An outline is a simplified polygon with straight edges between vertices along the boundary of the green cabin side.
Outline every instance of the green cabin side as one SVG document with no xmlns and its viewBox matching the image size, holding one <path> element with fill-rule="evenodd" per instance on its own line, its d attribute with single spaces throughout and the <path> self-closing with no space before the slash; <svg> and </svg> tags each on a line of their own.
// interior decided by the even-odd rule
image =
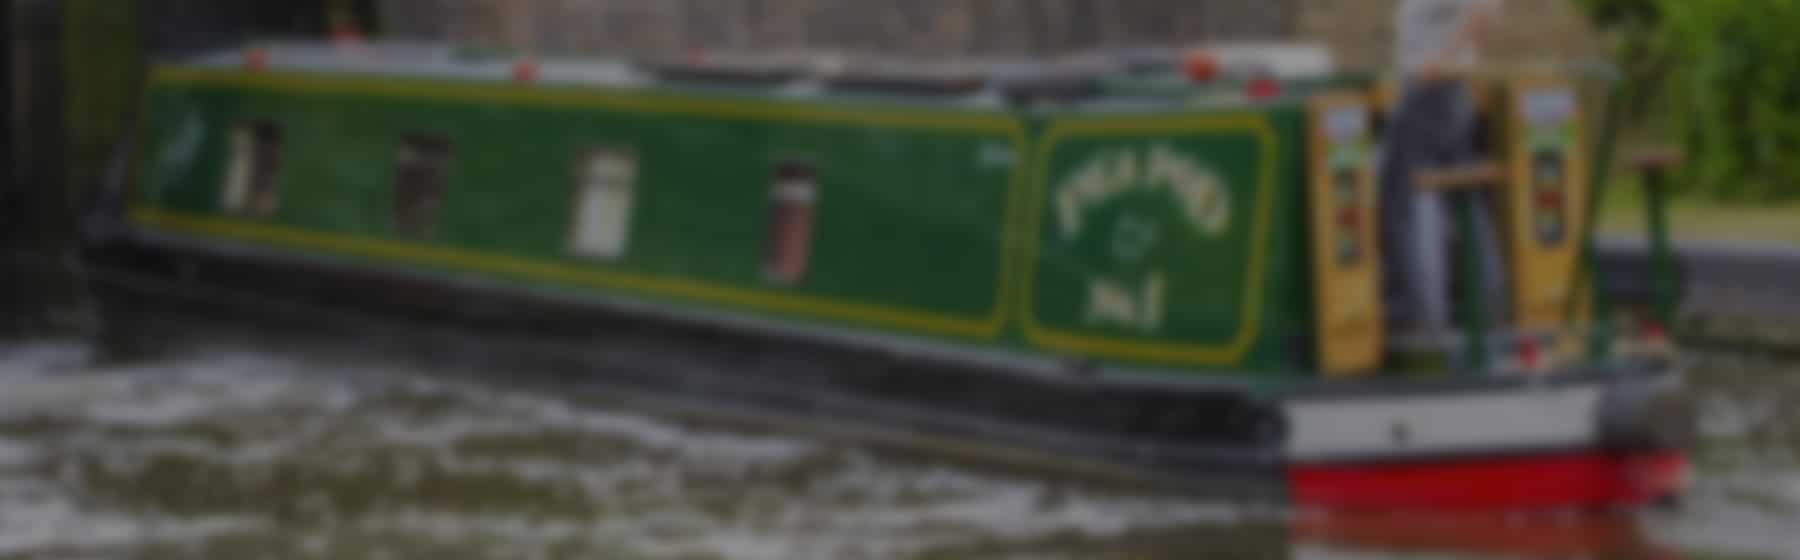
<svg viewBox="0 0 1800 560">
<path fill-rule="evenodd" d="M 154 70 L 145 100 L 130 217 L 136 226 L 167 238 L 501 285 L 513 289 L 650 304 L 692 314 L 761 319 L 786 327 L 890 338 L 1007 356 L 1082 360 L 1121 370 L 1276 379 L 1310 374 L 1310 301 L 1304 219 L 1305 111 L 1290 101 L 1226 109 L 1187 108 L 1033 111 L 831 96 L 807 99 L 662 86 L 607 88 L 429 78 L 166 66 Z M 601 215 L 623 220 L 603 257 L 573 250 L 591 184 L 617 172 L 630 194 Z M 268 200 L 243 203 L 240 183 L 257 174 Z M 273 154 L 245 165 L 245 149 Z"/>
</svg>

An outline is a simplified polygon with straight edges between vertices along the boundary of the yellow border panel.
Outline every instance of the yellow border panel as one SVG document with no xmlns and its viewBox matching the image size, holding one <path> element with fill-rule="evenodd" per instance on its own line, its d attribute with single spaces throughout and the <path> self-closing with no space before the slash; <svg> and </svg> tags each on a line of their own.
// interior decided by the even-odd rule
<svg viewBox="0 0 1800 560">
<path fill-rule="evenodd" d="M 1006 328 L 1019 263 L 1008 254 L 1021 243 L 1023 213 L 1029 184 L 1026 131 L 1018 117 L 1003 114 L 836 106 L 750 99 L 726 99 L 668 93 L 626 92 L 574 87 L 543 87 L 375 77 L 357 77 L 165 67 L 154 68 L 150 90 L 160 85 L 240 88 L 299 94 L 348 94 L 536 106 L 586 108 L 744 120 L 887 127 L 1005 135 L 1013 148 L 1014 161 L 1008 182 L 993 309 L 978 320 L 914 310 L 725 285 L 684 278 L 645 275 L 429 245 L 331 233 L 146 207 L 135 183 L 128 200 L 130 221 L 152 228 L 398 262 L 480 272 L 681 299 L 702 303 L 722 303 L 804 317 L 843 320 L 929 334 L 978 339 L 997 339 Z M 129 177 L 136 182 L 145 145 L 140 145 Z"/>
<path fill-rule="evenodd" d="M 1232 365 L 1240 363 L 1255 341 L 1264 304 L 1262 278 L 1265 268 L 1276 161 L 1279 157 L 1277 137 L 1265 115 L 1245 113 L 1180 116 L 1146 116 L 1077 118 L 1053 122 L 1037 147 L 1027 250 L 1021 270 L 1025 270 L 1021 295 L 1022 324 L 1028 341 L 1033 345 L 1072 354 L 1149 363 L 1193 365 Z M 1064 332 L 1038 324 L 1035 307 L 1036 263 L 1039 257 L 1039 237 L 1049 187 L 1051 158 L 1058 143 L 1066 138 L 1161 134 L 1206 134 L 1232 131 L 1250 134 L 1262 145 L 1263 155 L 1257 188 L 1253 229 L 1248 237 L 1249 257 L 1245 272 L 1243 301 L 1245 305 L 1238 328 L 1228 341 L 1213 345 L 1142 342 Z"/>
<path fill-rule="evenodd" d="M 1509 159 L 1509 176 L 1514 179 L 1507 185 L 1505 210 L 1512 272 L 1510 298 L 1517 327 L 1531 329 L 1554 329 L 1567 326 L 1569 303 L 1579 296 L 1580 286 L 1575 284 L 1581 248 L 1585 245 L 1587 192 L 1586 114 L 1580 104 L 1580 96 L 1573 82 L 1550 76 L 1524 76 L 1509 81 L 1511 90 L 1504 122 L 1506 128 L 1504 153 Z M 1566 200 L 1564 209 L 1567 235 L 1556 247 L 1544 247 L 1535 238 L 1531 219 L 1534 206 L 1531 184 L 1533 174 L 1531 153 L 1526 144 L 1529 139 L 1524 136 L 1529 127 L 1520 113 L 1519 104 L 1529 92 L 1567 89 L 1577 102 L 1569 121 L 1576 131 L 1564 171 Z"/>
<path fill-rule="evenodd" d="M 1330 166 L 1333 146 L 1326 127 L 1331 113 L 1348 108 L 1361 111 L 1367 123 L 1362 139 L 1373 149 L 1372 114 L 1367 96 L 1359 93 L 1325 93 L 1307 100 L 1307 209 L 1314 308 L 1313 319 L 1318 368 L 1331 377 L 1365 376 L 1381 366 L 1384 339 L 1380 265 L 1384 254 L 1375 231 L 1380 227 L 1374 157 L 1372 153 L 1356 172 L 1360 190 L 1356 214 L 1361 226 L 1355 240 L 1363 249 L 1360 259 L 1353 263 L 1340 263 L 1336 253 L 1339 237 L 1336 222 L 1341 209 L 1335 201 L 1335 170 Z"/>
</svg>

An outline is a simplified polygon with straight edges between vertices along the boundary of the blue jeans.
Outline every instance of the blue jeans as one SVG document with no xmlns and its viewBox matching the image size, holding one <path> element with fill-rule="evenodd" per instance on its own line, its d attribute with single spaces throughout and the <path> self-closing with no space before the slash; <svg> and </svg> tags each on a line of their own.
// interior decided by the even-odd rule
<svg viewBox="0 0 1800 560">
<path fill-rule="evenodd" d="M 1477 116 L 1467 90 L 1456 82 L 1426 84 L 1408 83 L 1388 123 L 1380 172 L 1381 236 L 1384 249 L 1383 272 L 1390 329 L 1436 332 L 1451 328 L 1449 245 L 1453 217 L 1449 196 L 1474 196 L 1476 207 L 1476 243 L 1480 254 L 1479 291 L 1489 321 L 1500 321 L 1509 300 L 1490 193 L 1450 193 L 1418 191 L 1412 178 L 1420 170 L 1464 164 L 1478 160 Z"/>
</svg>

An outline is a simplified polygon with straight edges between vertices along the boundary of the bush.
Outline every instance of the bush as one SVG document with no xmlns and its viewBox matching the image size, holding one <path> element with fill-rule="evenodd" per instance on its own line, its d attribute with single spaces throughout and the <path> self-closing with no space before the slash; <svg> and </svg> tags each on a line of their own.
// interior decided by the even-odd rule
<svg viewBox="0 0 1800 560">
<path fill-rule="evenodd" d="M 1616 35 L 1615 53 L 1630 83 L 1639 121 L 1645 108 L 1656 108 L 1664 125 L 1680 139 L 1691 157 L 1685 183 L 1690 189 L 1726 201 L 1800 200 L 1800 66 L 1793 63 L 1800 58 L 1800 0 L 1579 0 L 1596 24 Z"/>
</svg>

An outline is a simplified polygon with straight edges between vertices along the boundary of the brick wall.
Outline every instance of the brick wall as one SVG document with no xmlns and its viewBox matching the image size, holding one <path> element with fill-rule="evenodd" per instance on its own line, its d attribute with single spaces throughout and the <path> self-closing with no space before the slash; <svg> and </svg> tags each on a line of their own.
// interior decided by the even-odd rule
<svg viewBox="0 0 1800 560">
<path fill-rule="evenodd" d="M 1528 63 L 1588 55 L 1595 52 L 1596 44 L 1591 29 L 1573 5 L 1573 0 L 1504 0 L 1504 14 L 1495 32 L 1494 45 L 1487 55 L 1490 60 L 1503 63 Z M 1398 0 L 1300 0 L 1295 31 L 1298 36 L 1315 38 L 1332 46 L 1340 64 L 1349 67 L 1380 67 L 1391 63 L 1392 53 L 1394 7 Z"/>
<path fill-rule="evenodd" d="M 1209 38 L 1280 37 L 1292 30 L 1295 0 L 382 0 L 383 25 L 390 33 L 403 36 L 437 38 L 460 36 L 473 42 L 498 42 L 508 35 L 504 22 L 508 4 L 532 15 L 532 33 L 540 50 L 551 52 L 666 54 L 690 48 L 775 49 L 817 47 L 941 56 L 976 54 L 1054 53 L 1094 46 L 1187 43 Z"/>
<path fill-rule="evenodd" d="M 1102 45 L 1182 44 L 1233 38 L 1303 38 L 1329 43 L 1344 67 L 1378 67 L 1390 60 L 1394 0 L 380 0 L 384 25 L 391 34 L 431 38 L 461 37 L 476 43 L 505 43 L 508 6 L 532 16 L 531 30 L 539 49 L 548 52 L 671 54 L 690 48 L 769 49 L 820 47 L 933 56 L 1051 53 Z M 1570 0 L 1505 0 L 1506 13 L 1492 58 L 1507 62 L 1525 62 L 1593 52 L 1591 34 Z"/>
</svg>

